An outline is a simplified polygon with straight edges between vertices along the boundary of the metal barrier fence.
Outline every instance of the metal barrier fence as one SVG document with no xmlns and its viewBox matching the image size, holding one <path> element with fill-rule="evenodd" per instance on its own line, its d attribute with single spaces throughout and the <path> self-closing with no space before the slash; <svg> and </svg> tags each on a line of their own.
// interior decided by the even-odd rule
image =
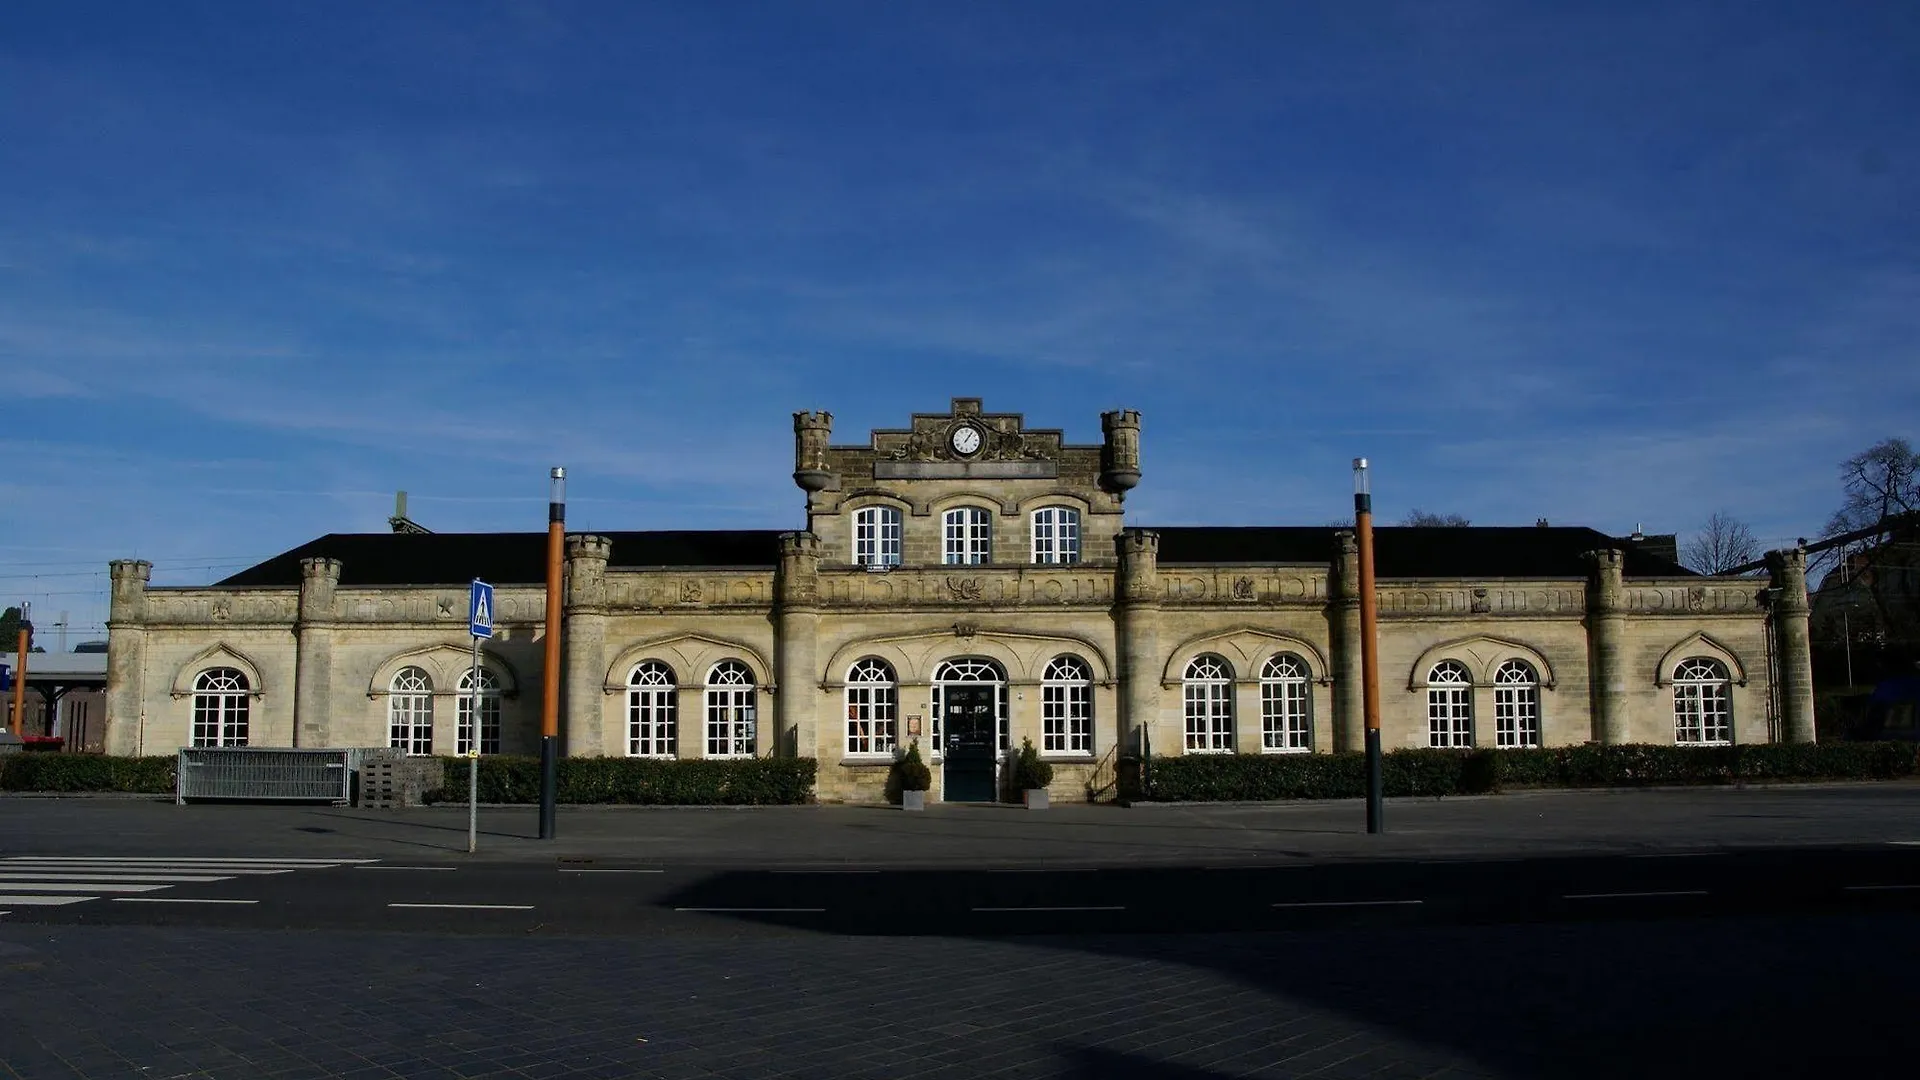
<svg viewBox="0 0 1920 1080">
<path fill-rule="evenodd" d="M 232 748 L 180 748 L 176 772 L 176 804 L 192 799 L 308 800 L 345 804 L 350 799 L 354 751 L 346 749 Z"/>
</svg>

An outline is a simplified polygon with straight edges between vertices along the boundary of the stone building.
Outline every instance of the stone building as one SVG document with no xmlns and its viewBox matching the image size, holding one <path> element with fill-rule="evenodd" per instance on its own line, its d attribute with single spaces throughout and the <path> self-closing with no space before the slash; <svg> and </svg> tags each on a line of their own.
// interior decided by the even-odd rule
<svg viewBox="0 0 1920 1080">
<path fill-rule="evenodd" d="M 1123 498 L 1141 480 L 1139 413 L 1104 413 L 1102 444 L 1081 446 L 966 398 L 853 445 L 833 445 L 829 413 L 796 413 L 795 481 L 806 494 L 806 520 L 794 531 L 614 532 L 567 538 L 561 738 L 566 755 L 814 756 L 822 799 L 879 800 L 896 750 L 916 741 L 934 764 L 934 799 L 993 799 L 1008 752 L 1027 740 L 1054 763 L 1056 798 L 1110 795 L 1119 758 L 1137 753 L 1324 753 L 1362 746 L 1358 561 L 1351 532 L 1320 527 L 1138 528 L 1126 523 Z M 1803 553 L 1774 553 L 1771 580 L 1699 577 L 1676 565 L 1669 545 L 1544 524 L 1533 528 L 1380 528 L 1376 533 L 1384 744 L 1390 747 L 1751 742 L 1812 739 Z M 537 752 L 542 678 L 545 535 L 436 534 L 397 525 L 394 534 L 328 534 L 206 588 L 149 588 L 147 563 L 113 562 L 108 713 L 110 752 L 151 755 L 191 744 L 401 746 L 414 753 Z M 485 646 L 477 732 L 471 713 L 465 584 L 476 576 L 496 584 L 498 636 Z"/>
</svg>

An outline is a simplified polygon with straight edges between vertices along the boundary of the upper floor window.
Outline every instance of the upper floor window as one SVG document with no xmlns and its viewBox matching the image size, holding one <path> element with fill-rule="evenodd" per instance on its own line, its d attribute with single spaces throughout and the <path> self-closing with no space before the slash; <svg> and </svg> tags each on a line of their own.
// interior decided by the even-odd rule
<svg viewBox="0 0 1920 1080">
<path fill-rule="evenodd" d="M 1730 683 L 1725 666 L 1718 661 L 1707 657 L 1692 657 L 1683 660 L 1676 666 L 1672 685 L 1675 723 L 1675 742 L 1684 745 L 1727 745 L 1731 743 L 1730 698 Z"/>
<path fill-rule="evenodd" d="M 846 690 L 847 729 L 846 750 L 847 755 L 882 755 L 891 753 L 895 744 L 895 724 L 897 708 L 897 693 L 893 668 L 877 658 L 866 658 L 855 664 L 848 676 Z"/>
<path fill-rule="evenodd" d="M 898 566 L 901 561 L 901 514 L 898 508 L 887 506 L 870 506 L 857 510 L 854 515 L 853 560 L 856 566 Z"/>
<path fill-rule="evenodd" d="M 1289 654 L 1280 654 L 1268 659 L 1261 672 L 1262 750 L 1270 752 L 1306 752 L 1311 750 L 1310 704 L 1308 668 L 1299 657 Z"/>
<path fill-rule="evenodd" d="M 992 533 L 992 517 L 990 511 L 977 507 L 961 507 L 946 512 L 943 517 L 943 562 L 950 565 L 991 563 Z"/>
<path fill-rule="evenodd" d="M 249 737 L 250 689 L 246 674 L 234 668 L 216 668 L 199 673 L 194 682 L 194 707 L 191 740 L 194 747 L 247 746 Z"/>
<path fill-rule="evenodd" d="M 1434 666 L 1428 676 L 1429 745 L 1433 747 L 1469 747 L 1473 745 L 1472 722 L 1472 693 L 1471 676 L 1465 666 L 1455 660 L 1444 660 Z"/>
<path fill-rule="evenodd" d="M 1541 745 L 1539 679 L 1532 666 L 1521 660 L 1513 659 L 1504 663 L 1495 675 L 1495 699 L 1496 745 L 1505 748 L 1537 747 Z"/>
<path fill-rule="evenodd" d="M 389 706 L 390 747 L 401 749 L 409 755 L 430 755 L 433 751 L 433 702 L 431 678 L 424 669 L 410 665 L 396 673 L 390 683 Z"/>
<path fill-rule="evenodd" d="M 1233 734 L 1232 671 L 1224 659 L 1212 655 L 1201 655 L 1187 666 L 1183 682 L 1183 701 L 1185 725 L 1185 751 L 1191 753 L 1213 752 L 1228 753 L 1234 750 Z"/>
<path fill-rule="evenodd" d="M 1080 562 L 1080 520 L 1078 511 L 1068 507 L 1044 507 L 1032 514 L 1032 560 L 1044 564 L 1071 564 Z"/>
</svg>

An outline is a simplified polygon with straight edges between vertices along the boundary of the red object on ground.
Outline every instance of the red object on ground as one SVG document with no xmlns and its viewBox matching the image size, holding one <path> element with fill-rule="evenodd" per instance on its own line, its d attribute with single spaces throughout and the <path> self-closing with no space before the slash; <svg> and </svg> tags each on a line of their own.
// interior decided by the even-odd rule
<svg viewBox="0 0 1920 1080">
<path fill-rule="evenodd" d="M 64 737 L 58 736 L 46 736 L 29 735 L 21 737 L 26 751 L 51 751 L 56 752 L 62 750 L 64 746 Z"/>
</svg>

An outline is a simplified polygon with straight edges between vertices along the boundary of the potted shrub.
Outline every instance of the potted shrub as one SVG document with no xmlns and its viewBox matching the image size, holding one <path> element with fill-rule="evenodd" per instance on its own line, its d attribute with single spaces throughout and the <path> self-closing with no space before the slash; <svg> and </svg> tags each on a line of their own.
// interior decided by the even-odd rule
<svg viewBox="0 0 1920 1080">
<path fill-rule="evenodd" d="M 1022 791 L 1024 804 L 1029 809 L 1048 809 L 1048 786 L 1052 780 L 1052 766 L 1041 759 L 1029 739 L 1023 739 L 1022 746 L 1014 762 L 1012 773 L 1013 787 Z"/>
<path fill-rule="evenodd" d="M 895 767 L 895 778 L 900 790 L 901 805 L 904 810 L 919 811 L 924 809 L 926 793 L 931 785 L 931 772 L 920 756 L 916 740 L 904 756 L 897 761 Z"/>
</svg>

